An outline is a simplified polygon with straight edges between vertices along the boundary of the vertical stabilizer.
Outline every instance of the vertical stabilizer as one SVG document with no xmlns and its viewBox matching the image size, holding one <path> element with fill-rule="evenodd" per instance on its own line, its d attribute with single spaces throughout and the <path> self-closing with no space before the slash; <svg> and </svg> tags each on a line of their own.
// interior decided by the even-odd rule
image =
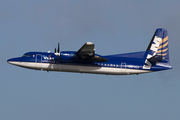
<svg viewBox="0 0 180 120">
<path fill-rule="evenodd" d="M 167 30 L 166 30 L 162 28 L 158 28 L 155 32 L 153 37 L 146 51 L 147 52 L 146 56 L 145 65 L 142 67 L 145 69 L 150 69 L 151 67 L 152 66 L 160 62 L 164 63 L 169 64 L 169 56 L 168 39 L 168 35 Z"/>
</svg>

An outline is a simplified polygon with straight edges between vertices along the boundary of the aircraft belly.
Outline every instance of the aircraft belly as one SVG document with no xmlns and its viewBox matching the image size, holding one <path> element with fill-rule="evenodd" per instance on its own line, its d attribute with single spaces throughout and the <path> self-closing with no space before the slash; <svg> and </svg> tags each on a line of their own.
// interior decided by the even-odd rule
<svg viewBox="0 0 180 120">
<path fill-rule="evenodd" d="M 50 69 L 48 70 L 57 71 L 71 72 L 86 73 L 102 74 L 122 75 L 135 74 L 137 74 L 150 72 L 152 72 L 147 70 L 131 69 L 127 69 L 125 70 L 121 68 L 106 67 L 92 66 L 86 66 L 74 65 L 70 65 L 54 64 L 51 66 L 54 66 Z"/>
<path fill-rule="evenodd" d="M 88 66 L 78 65 L 62 64 L 56 64 L 42 63 L 41 68 L 37 68 L 36 66 L 36 69 L 41 69 L 49 71 L 56 71 L 71 72 L 86 73 L 103 74 L 120 75 L 137 74 L 151 72 L 153 72 L 148 70 L 131 69 L 115 68 L 111 67 L 107 67 L 93 66 Z"/>
<path fill-rule="evenodd" d="M 54 71 L 72 72 L 85 73 L 103 74 L 116 75 L 120 75 L 137 74 L 151 72 L 153 72 L 148 70 L 131 69 L 116 68 L 110 67 L 93 66 L 74 65 L 64 64 L 58 64 L 42 63 L 26 62 L 12 62 L 10 63 L 21 67 L 22 67 L 26 68 L 39 70 Z M 41 64 L 42 65 L 37 65 L 37 64 Z"/>
</svg>

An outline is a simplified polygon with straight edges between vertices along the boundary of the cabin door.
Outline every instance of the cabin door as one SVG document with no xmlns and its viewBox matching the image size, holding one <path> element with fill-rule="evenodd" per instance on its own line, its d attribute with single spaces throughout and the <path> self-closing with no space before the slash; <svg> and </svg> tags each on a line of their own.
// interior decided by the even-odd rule
<svg viewBox="0 0 180 120">
<path fill-rule="evenodd" d="M 36 54 L 36 58 L 35 63 L 36 61 L 36 67 L 41 67 L 42 61 L 42 55 L 40 54 Z"/>
</svg>

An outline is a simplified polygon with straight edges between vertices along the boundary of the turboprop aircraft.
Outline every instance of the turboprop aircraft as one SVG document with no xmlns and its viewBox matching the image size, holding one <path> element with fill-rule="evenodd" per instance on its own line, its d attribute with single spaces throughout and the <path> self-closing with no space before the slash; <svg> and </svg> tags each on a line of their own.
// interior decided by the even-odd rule
<svg viewBox="0 0 180 120">
<path fill-rule="evenodd" d="M 29 52 L 25 53 L 22 57 L 13 58 L 6 61 L 9 63 L 18 66 L 22 67 L 36 70 L 49 71 L 75 72 L 80 73 L 92 73 L 96 74 L 117 75 L 122 75 L 137 74 L 153 72 L 158 71 L 171 69 L 172 67 L 170 65 L 169 58 L 168 37 L 167 30 L 163 29 L 164 28 L 160 28 L 155 31 L 155 32 L 149 45 L 146 51 L 130 53 L 101 56 L 102 55 L 95 54 L 94 44 L 92 42 L 88 42 L 83 45 L 78 51 L 61 51 L 60 53 L 59 42 L 57 52 L 55 47 L 55 53 L 45 52 Z"/>
</svg>

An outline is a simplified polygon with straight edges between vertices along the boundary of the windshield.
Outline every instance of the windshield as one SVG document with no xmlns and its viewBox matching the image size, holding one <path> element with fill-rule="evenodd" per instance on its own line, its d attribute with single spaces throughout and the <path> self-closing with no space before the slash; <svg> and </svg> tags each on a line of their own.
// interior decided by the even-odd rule
<svg viewBox="0 0 180 120">
<path fill-rule="evenodd" d="M 21 57 L 31 57 L 31 55 L 29 54 L 25 54 Z"/>
</svg>

